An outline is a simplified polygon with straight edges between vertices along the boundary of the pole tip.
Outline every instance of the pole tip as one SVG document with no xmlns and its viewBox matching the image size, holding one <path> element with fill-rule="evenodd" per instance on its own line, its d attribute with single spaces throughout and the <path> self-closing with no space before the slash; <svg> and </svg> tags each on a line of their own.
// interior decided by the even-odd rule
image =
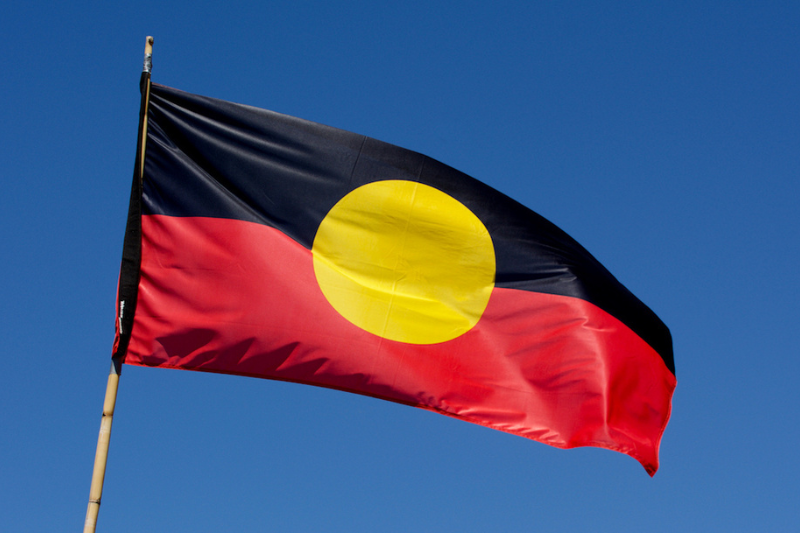
<svg viewBox="0 0 800 533">
<path fill-rule="evenodd" d="M 152 67 L 152 51 L 154 40 L 153 36 L 146 36 L 146 42 L 144 60 L 144 64 L 143 71 L 150 74 Z"/>
</svg>

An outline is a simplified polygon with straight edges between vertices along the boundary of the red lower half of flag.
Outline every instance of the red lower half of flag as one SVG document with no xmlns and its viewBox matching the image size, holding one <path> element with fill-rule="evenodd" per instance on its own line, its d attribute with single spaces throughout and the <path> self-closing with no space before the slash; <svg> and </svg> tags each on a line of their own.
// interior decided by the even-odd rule
<svg viewBox="0 0 800 533">
<path fill-rule="evenodd" d="M 623 323 L 582 299 L 495 287 L 478 325 L 458 338 L 437 344 L 411 344 L 385 339 L 356 327 L 335 311 L 316 282 L 311 251 L 272 227 L 237 220 L 146 215 L 142 221 L 142 265 L 136 316 L 125 362 L 129 364 L 252 376 L 329 387 L 423 408 L 562 448 L 594 446 L 620 451 L 637 459 L 651 475 L 657 470 L 659 441 L 669 417 L 675 378 L 655 351 Z"/>
</svg>

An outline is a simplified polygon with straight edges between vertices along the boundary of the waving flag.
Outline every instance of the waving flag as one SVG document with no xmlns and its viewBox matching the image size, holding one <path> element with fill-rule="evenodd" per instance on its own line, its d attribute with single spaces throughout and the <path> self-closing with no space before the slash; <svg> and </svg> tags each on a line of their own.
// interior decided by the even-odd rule
<svg viewBox="0 0 800 533">
<path fill-rule="evenodd" d="M 264 110 L 199 96 L 152 84 L 143 179 L 134 183 L 128 232 L 135 259 L 124 262 L 121 277 L 115 354 L 129 364 L 245 375 L 329 387 L 419 407 L 559 447 L 598 446 L 630 454 L 652 474 L 658 469 L 658 445 L 668 420 L 675 383 L 671 338 L 667 327 L 578 243 L 538 214 L 480 182 L 426 156 L 356 134 Z"/>
</svg>

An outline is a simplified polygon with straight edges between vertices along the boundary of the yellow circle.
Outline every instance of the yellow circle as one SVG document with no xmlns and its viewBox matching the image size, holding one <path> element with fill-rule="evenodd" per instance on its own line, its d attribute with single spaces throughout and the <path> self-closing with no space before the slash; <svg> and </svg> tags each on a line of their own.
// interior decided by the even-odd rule
<svg viewBox="0 0 800 533">
<path fill-rule="evenodd" d="M 470 330 L 479 320 L 486 307 L 494 285 L 495 271 L 495 255 L 490 235 L 484 225 L 467 207 L 448 195 L 430 186 L 408 181 L 389 180 L 369 183 L 350 192 L 335 205 L 320 224 L 312 248 L 315 275 L 321 289 L 330 304 L 347 320 L 366 331 L 391 340 L 416 344 L 432 344 L 451 340 Z"/>
</svg>

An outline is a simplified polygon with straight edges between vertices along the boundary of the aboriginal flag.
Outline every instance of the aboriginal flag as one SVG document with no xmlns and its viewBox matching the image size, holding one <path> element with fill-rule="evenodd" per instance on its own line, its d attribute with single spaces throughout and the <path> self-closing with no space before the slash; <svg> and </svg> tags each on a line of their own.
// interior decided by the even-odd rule
<svg viewBox="0 0 800 533">
<path fill-rule="evenodd" d="M 638 459 L 651 475 L 658 469 L 658 446 L 669 417 L 675 380 L 671 338 L 667 327 L 578 243 L 538 214 L 467 175 L 423 155 L 356 134 L 268 111 L 151 85 L 143 179 L 134 179 L 126 247 L 121 276 L 115 354 L 129 364 L 243 375 L 322 386 L 411 405 L 560 447 L 595 446 L 620 451 Z"/>
</svg>

